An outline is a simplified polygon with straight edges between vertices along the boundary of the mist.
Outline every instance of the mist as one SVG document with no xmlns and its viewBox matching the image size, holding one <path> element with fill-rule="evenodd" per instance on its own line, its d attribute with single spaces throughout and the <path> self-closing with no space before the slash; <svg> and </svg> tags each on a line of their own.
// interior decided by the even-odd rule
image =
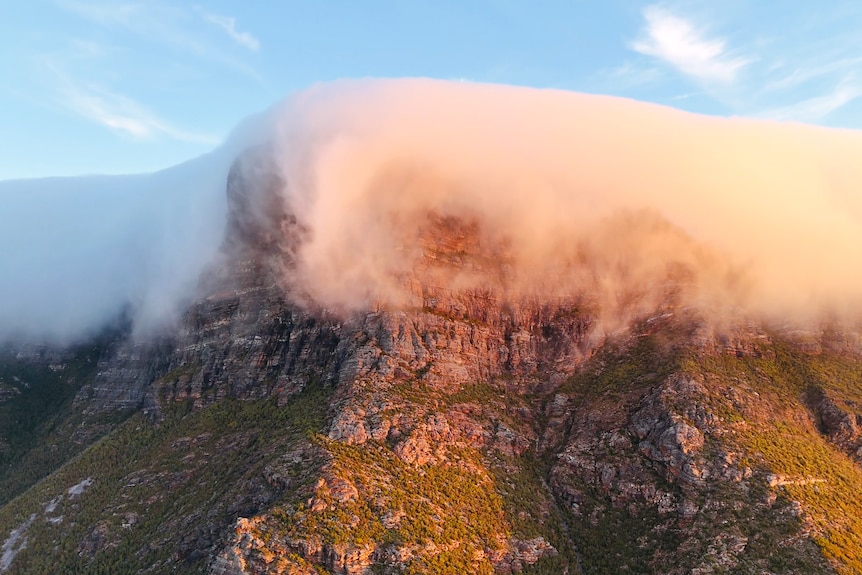
<svg viewBox="0 0 862 575">
<path fill-rule="evenodd" d="M 98 176 L 7 181 L 0 184 L 0 341 L 11 339 L 66 344 L 91 335 L 125 314 L 135 321 L 137 329 L 144 331 L 172 320 L 180 310 L 179 306 L 193 291 L 201 271 L 214 256 L 220 240 L 224 208 L 224 179 L 227 173 L 224 158 L 208 157 L 155 174 L 120 176 Z"/>
<path fill-rule="evenodd" d="M 312 88 L 288 103 L 278 112 L 277 157 L 287 183 L 285 201 L 312 233 L 300 253 L 300 277 L 308 292 L 324 306 L 354 309 L 375 301 L 394 306 L 412 303 L 402 280 L 417 266 L 420 240 L 417 232 L 430 213 L 477 223 L 485 245 L 499 247 L 507 253 L 509 277 L 449 275 L 445 281 L 475 287 L 496 283 L 509 296 L 567 297 L 587 292 L 599 303 L 603 315 L 625 320 L 655 308 L 669 277 L 683 269 L 687 275 L 686 303 L 722 313 L 728 310 L 776 319 L 805 321 L 825 313 L 858 314 L 862 296 L 862 199 L 862 133 L 795 124 L 702 116 L 626 99 L 550 90 L 425 80 L 386 80 L 329 84 Z"/>
<path fill-rule="evenodd" d="M 349 312 L 373 306 L 411 306 L 417 302 L 404 281 L 421 265 L 423 234 L 435 215 L 473 224 L 486 251 L 500 254 L 506 270 L 451 270 L 434 278 L 455 287 L 497 289 L 507 297 L 571 297 L 588 293 L 606 317 L 627 318 L 655 307 L 669 278 L 686 275 L 686 303 L 715 310 L 732 309 L 773 318 L 807 320 L 825 311 L 857 315 L 862 299 L 862 163 L 862 133 L 744 119 L 707 117 L 626 99 L 550 90 L 414 79 L 336 82 L 308 88 L 244 123 L 219 149 L 194 161 L 154 174 L 0 182 L 0 339 L 25 338 L 67 342 L 88 336 L 121 313 L 128 313 L 141 334 L 173 324 L 195 296 L 199 275 L 218 255 L 226 220 L 225 180 L 232 163 L 245 147 L 268 143 L 283 181 L 282 200 L 308 232 L 287 279 L 317 305 Z"/>
</svg>

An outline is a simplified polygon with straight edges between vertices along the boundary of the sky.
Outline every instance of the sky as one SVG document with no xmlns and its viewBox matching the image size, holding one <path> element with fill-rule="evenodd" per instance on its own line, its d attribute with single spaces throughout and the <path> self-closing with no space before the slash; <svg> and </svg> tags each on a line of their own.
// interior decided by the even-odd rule
<svg viewBox="0 0 862 575">
<path fill-rule="evenodd" d="M 31 0 L 4 4 L 0 38 L 0 180 L 65 175 L 138 173 L 163 169 L 213 150 L 240 120 L 314 84 L 345 78 L 420 77 L 509 84 L 621 96 L 711 115 L 760 118 L 854 129 L 862 129 L 862 6 L 855 0 L 827 0 L 817 3 L 763 0 L 641 2 L 637 0 L 516 2 L 512 0 L 294 1 Z"/>
</svg>

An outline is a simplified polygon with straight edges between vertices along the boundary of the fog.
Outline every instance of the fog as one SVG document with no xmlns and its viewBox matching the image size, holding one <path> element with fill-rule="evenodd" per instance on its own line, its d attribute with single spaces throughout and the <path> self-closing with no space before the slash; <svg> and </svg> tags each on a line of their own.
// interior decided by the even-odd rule
<svg viewBox="0 0 862 575">
<path fill-rule="evenodd" d="M 487 244 L 506 246 L 513 271 L 503 287 L 515 298 L 525 293 L 559 297 L 590 289 L 606 316 L 646 312 L 659 302 L 667 277 L 682 268 L 694 273 L 686 296 L 690 303 L 721 313 L 729 309 L 779 319 L 807 320 L 825 312 L 857 313 L 862 296 L 862 188 L 862 133 L 733 118 L 712 118 L 619 98 L 534 89 L 421 80 L 394 80 L 323 85 L 304 92 L 281 111 L 278 160 L 290 185 L 285 198 L 312 233 L 301 251 L 301 276 L 309 291 L 324 305 L 354 308 L 379 300 L 396 305 L 410 299 L 396 279 L 416 264 L 417 229 L 427 212 L 477 221 Z"/>
<path fill-rule="evenodd" d="M 131 314 L 139 330 L 145 331 L 173 320 L 194 289 L 201 270 L 214 258 L 221 237 L 224 217 L 225 160 L 218 153 L 157 174 L 127 176 L 100 176 L 0 182 L 0 339 L 48 340 L 52 343 L 67 343 L 93 334 L 123 314 Z"/>
<path fill-rule="evenodd" d="M 233 160 L 244 147 L 269 141 L 284 182 L 283 201 L 309 231 L 290 281 L 319 305 L 347 311 L 374 305 L 415 305 L 403 279 L 419 266 L 428 213 L 474 223 L 485 248 L 505 256 L 505 274 L 453 271 L 442 279 L 460 287 L 493 287 L 509 297 L 567 297 L 588 293 L 606 317 L 627 318 L 658 305 L 669 279 L 685 271 L 687 303 L 720 312 L 729 309 L 781 319 L 810 319 L 825 311 L 857 314 L 862 294 L 862 142 L 859 132 L 732 118 L 712 118 L 619 98 L 547 90 L 425 80 L 341 81 L 308 88 L 245 123 L 223 146 L 207 156 L 156 174 L 0 182 L 0 340 L 21 337 L 69 341 L 86 336 L 125 309 L 142 332 L 171 324 L 195 295 L 198 276 L 217 255 L 225 223 L 225 178 Z"/>
</svg>

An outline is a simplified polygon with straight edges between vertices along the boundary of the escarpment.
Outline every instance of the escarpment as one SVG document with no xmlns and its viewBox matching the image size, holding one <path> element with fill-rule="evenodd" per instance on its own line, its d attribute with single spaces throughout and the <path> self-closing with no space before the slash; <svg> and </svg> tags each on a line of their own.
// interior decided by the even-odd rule
<svg viewBox="0 0 862 575">
<path fill-rule="evenodd" d="M 401 267 L 391 280 L 405 295 L 398 305 L 371 299 L 355 309 L 325 309 L 295 276 L 309 232 L 284 198 L 285 183 L 260 148 L 242 156 L 226 184 L 230 208 L 220 260 L 202 276 L 198 295 L 173 331 L 153 340 L 132 336 L 113 339 L 100 356 L 97 373 L 79 392 L 74 404 L 110 429 L 102 439 L 0 509 L 0 537 L 28 538 L 0 572 L 37 573 L 47 563 L 70 573 L 350 574 L 633 573 L 859 573 L 862 558 L 859 447 L 862 387 L 858 332 L 842 326 L 790 333 L 744 317 L 720 323 L 679 296 L 692 284 L 691 270 L 671 265 L 660 286 L 633 286 L 618 293 L 621 300 L 655 288 L 649 311 L 607 320 L 591 285 L 541 297 L 519 289 L 506 241 L 484 234 L 479 221 L 430 212 L 410 224 L 409 274 Z"/>
</svg>

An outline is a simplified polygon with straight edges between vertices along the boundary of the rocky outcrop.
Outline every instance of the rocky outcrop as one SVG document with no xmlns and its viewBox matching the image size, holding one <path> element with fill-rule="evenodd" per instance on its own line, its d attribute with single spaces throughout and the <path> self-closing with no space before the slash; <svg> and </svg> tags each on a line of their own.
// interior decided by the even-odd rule
<svg viewBox="0 0 862 575">
<path fill-rule="evenodd" d="M 819 388 L 812 388 L 807 391 L 807 404 L 813 416 L 819 430 L 827 440 L 856 460 L 862 463 L 862 416 L 859 412 L 858 403 L 852 400 L 842 400 L 836 393 L 828 393 Z"/>
<path fill-rule="evenodd" d="M 561 572 L 579 570 L 575 553 L 585 529 L 623 528 L 627 521 L 642 525 L 623 538 L 647 558 L 617 560 L 619 569 L 709 573 L 748 561 L 755 545 L 739 529 L 737 516 L 724 531 L 713 528 L 736 512 L 726 493 L 743 499 L 763 485 L 776 490 L 727 437 L 737 424 L 720 415 L 723 406 L 745 404 L 752 397 L 739 389 L 711 390 L 708 382 L 672 367 L 681 342 L 707 354 L 757 358 L 774 358 L 771 336 L 755 322 L 739 321 L 717 329 L 688 312 L 677 315 L 671 306 L 646 319 L 618 344 L 622 355 L 662 332 L 676 339 L 653 351 L 660 363 L 618 383 L 623 395 L 597 395 L 570 382 L 593 369 L 608 370 L 607 360 L 594 355 L 606 342 L 596 331 L 592 307 L 579 298 L 539 301 L 507 294 L 505 248 L 483 243 L 475 224 L 432 214 L 418 226 L 423 253 L 410 277 L 399 278 L 414 299 L 399 310 L 372 306 L 369 311 L 335 316 L 314 307 L 287 279 L 304 232 L 271 192 L 283 184 L 276 179 L 252 182 L 239 167 L 229 180 L 232 215 L 222 265 L 207 277 L 208 294 L 192 306 L 169 354 L 166 369 L 151 388 L 157 404 L 191 398 L 199 407 L 226 397 L 278 397 L 283 404 L 313 379 L 333 387 L 325 436 L 314 441 L 322 463 L 308 487 L 294 486 L 271 466 L 267 480 L 297 491 L 297 499 L 238 521 L 210 564 L 213 574 L 311 573 L 320 568 L 339 574 L 426 572 L 449 564 L 445 571 L 516 573 L 541 561 L 557 561 Z M 503 511 L 524 495 L 494 482 L 535 456 L 550 460 L 548 477 L 529 485 L 536 508 L 521 507 L 515 518 Z M 471 273 L 495 270 L 486 286 L 452 289 L 442 280 L 453 267 Z M 753 504 L 751 511 L 787 520 L 775 498 Z M 247 200 L 241 193 L 256 185 L 255 193 L 271 193 L 263 202 Z M 667 570 L 667 556 L 682 552 L 679 571 Z M 570 528 L 547 529 L 550 516 L 570 521 Z M 542 534 L 519 531 L 521 524 L 546 525 Z M 566 532 L 562 550 L 548 542 Z M 672 547 L 666 533 L 678 533 Z"/>
<path fill-rule="evenodd" d="M 816 411 L 819 416 L 822 429 L 829 439 L 847 449 L 851 448 L 857 441 L 861 433 L 860 428 L 862 424 L 862 416 L 840 407 L 835 400 L 824 394 L 815 407 Z"/>
<path fill-rule="evenodd" d="M 422 232 L 427 250 L 413 277 L 402 279 L 417 299 L 405 308 L 331 317 L 305 303 L 281 275 L 290 268 L 293 250 L 259 233 L 260 213 L 228 225 L 235 235 L 225 243 L 226 264 L 207 278 L 207 285 L 221 287 L 191 307 L 168 361 L 170 369 L 155 382 L 155 399 L 160 403 L 192 398 L 199 406 L 226 397 L 278 397 L 285 402 L 312 379 L 334 387 L 327 436 L 316 445 L 328 455 L 307 498 L 294 506 L 239 520 L 227 546 L 212 560 L 212 573 L 305 573 L 315 565 L 334 573 L 370 573 L 371 565 L 393 573 L 457 559 L 476 568 L 512 573 L 558 552 L 544 537 L 517 538 L 501 512 L 499 497 L 492 489 L 493 459 L 522 457 L 537 441 L 532 411 L 521 401 L 509 406 L 505 393 L 509 386 L 516 395 L 546 383 L 548 374 L 563 380 L 592 352 L 592 320 L 573 300 L 554 303 L 509 300 L 501 286 L 454 291 L 428 280 L 444 266 L 472 266 L 485 249 L 470 224 L 431 215 Z M 493 502 L 465 499 L 458 492 L 447 493 L 446 480 L 462 485 L 461 489 L 491 489 Z M 284 229 L 297 225 L 289 217 L 266 217 L 263 226 Z M 424 499 L 400 504 L 414 482 Z M 377 531 L 389 532 L 390 542 L 366 538 Z M 235 189 L 248 185 L 238 174 L 231 181 Z M 443 484 L 428 484 L 427 477 L 439 477 Z M 242 212 L 244 203 L 237 198 L 233 209 Z M 301 241 L 301 229 L 287 236 Z M 470 522 L 491 522 L 477 530 Z M 440 525 L 426 524 L 426 514 Z M 284 481 L 273 471 L 271 481 Z"/>
<path fill-rule="evenodd" d="M 813 542 L 826 528 L 806 516 L 808 505 L 795 488 L 827 488 L 826 478 L 779 469 L 773 436 L 756 435 L 779 406 L 801 435 L 816 423 L 824 437 L 850 454 L 860 447 L 860 420 L 846 400 L 824 393 L 806 398 L 811 415 L 788 408 L 758 383 L 779 378 L 777 343 L 785 336 L 743 317 L 716 324 L 667 296 L 647 317 L 636 317 L 609 337 L 600 328 L 590 295 L 536 299 L 509 290 L 512 275 L 505 244 L 489 242 L 473 222 L 427 213 L 416 222 L 420 250 L 410 276 L 395 278 L 410 296 L 400 307 L 372 303 L 360 311 L 321 310 L 293 279 L 297 252 L 308 234 L 280 198 L 283 185 L 262 149 L 249 152 L 232 170 L 228 182 L 229 219 L 220 258 L 201 279 L 200 293 L 173 332 L 160 339 L 118 338 L 102 357 L 95 383 L 82 389 L 78 399 L 91 413 L 142 408 L 157 422 L 181 405 L 201 413 L 232 400 L 262 400 L 278 418 L 306 392 L 325 389 L 322 421 L 300 433 L 292 429 L 270 442 L 253 428 L 189 432 L 168 442 L 169 467 L 122 470 L 115 501 L 75 544 L 76 556 L 94 561 L 145 520 L 148 509 L 129 509 L 139 493 L 147 492 L 146 506 L 172 510 L 165 523 L 184 534 L 180 541 L 152 540 L 149 547 L 172 550 L 155 569 L 207 569 L 214 575 L 422 573 L 671 573 L 829 573 L 831 569 Z M 852 353 L 859 340 L 823 329 L 808 348 L 802 335 L 786 344 L 811 353 Z M 200 478 L 212 460 L 225 467 L 238 455 L 250 468 L 231 472 L 243 482 L 230 492 Z M 206 508 L 169 505 L 173 488 L 214 490 Z M 488 279 L 457 285 L 445 280 L 454 274 Z M 802 567 L 773 561 L 774 549 Z"/>
<path fill-rule="evenodd" d="M 707 574 L 714 564 L 730 568 L 750 559 L 749 537 L 731 527 L 719 532 L 713 526 L 736 513 L 720 493 L 732 492 L 741 498 L 769 483 L 726 437 L 736 424 L 719 414 L 724 405 L 745 404 L 750 398 L 732 387 L 717 393 L 706 381 L 672 368 L 681 342 L 707 354 L 747 358 L 774 358 L 771 338 L 757 323 L 742 321 L 715 330 L 695 315 L 666 308 L 637 326 L 617 344 L 623 356 L 639 345 L 638 338 L 676 337 L 651 352 L 659 359 L 655 367 L 640 366 L 629 381 L 618 383 L 623 396 L 596 395 L 570 383 L 593 369 L 608 370 L 607 359 L 595 354 L 606 342 L 596 331 L 590 305 L 576 298 L 542 301 L 507 295 L 504 249 L 482 243 L 474 224 L 430 214 L 418 231 L 424 251 L 411 277 L 401 278 L 415 300 L 402 309 L 379 308 L 336 321 L 284 297 L 284 285 L 269 277 L 274 311 L 258 315 L 257 337 L 282 330 L 280 359 L 254 349 L 273 370 L 268 379 L 244 364 L 226 367 L 224 376 L 211 363 L 182 382 L 196 399 L 206 397 L 202 374 L 221 384 L 240 373 L 254 388 L 229 387 L 228 396 L 278 395 L 288 402 L 291 389 L 312 373 L 334 387 L 326 436 L 316 444 L 328 455 L 305 499 L 241 521 L 212 564 L 212 573 L 303 573 L 316 566 L 337 574 L 423 572 L 449 561 L 449 571 L 515 573 L 540 561 L 557 561 L 561 572 L 579 570 L 575 552 L 585 532 L 633 522 L 650 529 L 634 529 L 624 537 L 631 549 L 649 557 L 616 562 L 618 567 L 667 573 L 668 557 L 684 549 L 681 567 Z M 514 518 L 501 510 L 527 495 L 493 482 L 536 456 L 551 460 L 547 479 L 529 484 L 535 508 L 521 507 Z M 482 288 L 451 289 L 441 280 L 446 269 L 485 270 L 499 264 L 494 280 Z M 223 319 L 198 323 L 229 326 L 232 338 L 246 329 L 240 307 L 254 301 L 262 275 L 256 275 Z M 569 517 L 570 528 L 527 538 L 518 524 L 547 525 L 550 517 Z M 766 498 L 750 511 L 787 520 L 775 499 Z M 487 494 L 461 500 L 453 485 Z M 201 348 L 187 343 L 184 364 L 191 364 Z M 569 533 L 560 550 L 548 541 L 562 532 Z M 212 349 L 226 349 L 225 340 L 214 339 Z M 277 261 L 280 271 L 290 266 L 289 257 Z M 681 534 L 672 548 L 666 533 Z M 307 348 L 291 334 L 305 334 Z M 167 397 L 183 397 L 176 385 Z M 278 316 L 287 326 L 265 322 Z M 433 483 L 435 477 L 447 478 L 448 485 Z M 481 497 L 498 502 L 488 509 Z"/>
</svg>

